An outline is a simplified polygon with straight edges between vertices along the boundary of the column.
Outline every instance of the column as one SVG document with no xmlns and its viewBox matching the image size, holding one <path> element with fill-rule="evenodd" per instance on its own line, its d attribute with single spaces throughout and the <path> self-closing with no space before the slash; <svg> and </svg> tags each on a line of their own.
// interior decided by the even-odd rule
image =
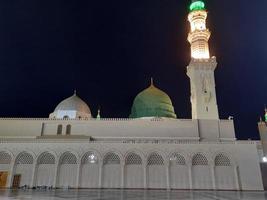
<svg viewBox="0 0 267 200">
<path fill-rule="evenodd" d="M 59 167 L 59 163 L 58 160 L 55 164 L 54 180 L 53 187 L 54 188 L 58 187 L 57 186 L 58 172 Z"/>
<path fill-rule="evenodd" d="M 32 175 L 30 184 L 30 188 L 33 188 L 35 185 L 36 174 L 37 168 L 37 160 L 38 159 L 34 160 L 33 165 Z"/>
<path fill-rule="evenodd" d="M 189 183 L 189 187 L 192 191 L 193 188 L 193 185 L 192 180 L 193 182 L 192 177 L 192 166 L 190 163 L 188 166 L 188 175 Z"/>
<path fill-rule="evenodd" d="M 143 169 L 144 183 L 144 189 L 148 188 L 147 187 L 147 167 L 146 163 L 144 164 L 143 165 Z"/>
<path fill-rule="evenodd" d="M 102 181 L 103 167 L 103 161 L 101 160 L 99 160 L 99 186 L 97 187 L 102 188 Z"/>
<path fill-rule="evenodd" d="M 170 189 L 170 167 L 169 162 L 166 166 L 166 184 L 167 182 L 166 186 L 169 191 Z"/>
<path fill-rule="evenodd" d="M 239 184 L 239 179 L 238 166 L 234 166 L 234 174 L 235 178 L 236 188 L 237 190 L 241 190 L 240 183 Z"/>
<path fill-rule="evenodd" d="M 81 173 L 80 175 L 81 169 L 81 159 L 78 159 L 77 170 L 77 174 L 76 178 L 77 176 L 76 181 L 76 188 L 79 188 L 80 186 L 80 179 Z"/>
<path fill-rule="evenodd" d="M 12 183 L 15 169 L 16 165 L 15 164 L 15 160 L 12 160 L 10 164 L 11 167 L 10 170 L 8 178 L 7 185 L 8 188 L 12 188 Z"/>
<path fill-rule="evenodd" d="M 124 183 L 125 171 L 125 163 L 123 160 L 121 163 L 121 189 L 125 188 L 124 187 Z"/>
<path fill-rule="evenodd" d="M 211 172 L 212 183 L 212 187 L 215 191 L 216 190 L 216 186 L 215 177 L 215 166 L 213 165 L 210 166 Z"/>
</svg>

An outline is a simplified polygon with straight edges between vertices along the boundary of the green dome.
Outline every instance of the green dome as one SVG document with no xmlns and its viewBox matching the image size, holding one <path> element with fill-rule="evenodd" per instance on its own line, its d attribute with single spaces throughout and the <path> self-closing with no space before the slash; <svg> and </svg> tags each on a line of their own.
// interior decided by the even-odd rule
<svg viewBox="0 0 267 200">
<path fill-rule="evenodd" d="M 131 112 L 130 118 L 153 117 L 161 117 L 176 118 L 176 115 L 174 111 L 170 97 L 164 92 L 157 88 L 151 83 L 150 87 L 149 87 L 138 94 L 134 100 Z"/>
</svg>

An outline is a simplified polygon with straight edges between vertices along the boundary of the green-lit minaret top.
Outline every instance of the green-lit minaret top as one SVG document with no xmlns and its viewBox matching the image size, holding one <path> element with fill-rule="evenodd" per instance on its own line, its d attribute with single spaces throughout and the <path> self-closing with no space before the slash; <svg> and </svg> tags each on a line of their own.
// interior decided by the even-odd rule
<svg viewBox="0 0 267 200">
<path fill-rule="evenodd" d="M 205 3 L 203 1 L 199 0 L 192 0 L 192 3 L 190 5 L 190 11 L 205 10 Z"/>
<path fill-rule="evenodd" d="M 267 108 L 265 106 L 265 122 L 267 122 Z"/>
</svg>

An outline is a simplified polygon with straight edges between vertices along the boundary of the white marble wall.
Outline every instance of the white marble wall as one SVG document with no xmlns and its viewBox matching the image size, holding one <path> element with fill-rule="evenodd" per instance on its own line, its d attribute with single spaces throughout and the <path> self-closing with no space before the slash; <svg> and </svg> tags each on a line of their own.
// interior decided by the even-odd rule
<svg viewBox="0 0 267 200">
<path fill-rule="evenodd" d="M 9 174 L 22 174 L 23 183 L 30 186 L 45 185 L 52 185 L 56 187 L 109 188 L 146 188 L 201 189 L 221 189 L 244 190 L 263 190 L 256 145 L 254 142 L 211 143 L 179 144 L 153 144 L 149 143 L 145 144 L 141 143 L 137 144 L 109 143 L 91 143 L 82 141 L 70 142 L 53 142 L 46 143 L 40 139 L 35 142 L 14 143 L 14 142 L 0 144 L 0 152 L 8 152 L 12 158 L 10 163 Z M 17 155 L 22 152 L 26 152 L 32 155 L 34 159 L 33 165 L 20 167 L 16 163 Z M 55 157 L 55 164 L 39 165 L 37 161 L 40 156 L 45 152 L 49 152 Z M 215 166 L 216 155 L 222 154 L 229 158 L 230 166 Z M 81 164 L 82 159 L 87 152 L 93 152 L 97 159 L 94 163 Z M 140 157 L 142 163 L 134 164 L 129 164 L 127 160 L 130 153 L 134 153 Z M 196 154 L 202 154 L 207 160 L 207 165 L 199 165 L 202 161 L 197 161 L 198 164 L 193 160 Z M 182 156 L 185 161 L 184 165 L 176 161 L 173 157 L 174 153 Z M 119 164 L 116 159 L 106 162 L 107 155 L 111 153 L 118 156 Z M 163 159 L 163 163 L 150 159 L 152 154 L 156 154 Z M 9 181 L 8 186 L 12 186 L 12 176 L 9 176 Z M 73 156 L 66 159 L 62 159 L 63 155 L 68 155 Z M 0 169 L 6 169 L 5 165 L 0 164 Z"/>
</svg>

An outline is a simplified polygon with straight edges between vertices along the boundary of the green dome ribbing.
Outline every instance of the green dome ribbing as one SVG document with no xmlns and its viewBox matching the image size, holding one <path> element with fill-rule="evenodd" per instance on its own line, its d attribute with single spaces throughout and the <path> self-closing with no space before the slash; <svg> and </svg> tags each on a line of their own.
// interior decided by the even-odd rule
<svg viewBox="0 0 267 200">
<path fill-rule="evenodd" d="M 131 112 L 130 118 L 152 117 L 159 117 L 176 118 L 176 116 L 170 97 L 164 92 L 157 88 L 152 84 L 148 88 L 138 94 L 134 100 Z"/>
</svg>

